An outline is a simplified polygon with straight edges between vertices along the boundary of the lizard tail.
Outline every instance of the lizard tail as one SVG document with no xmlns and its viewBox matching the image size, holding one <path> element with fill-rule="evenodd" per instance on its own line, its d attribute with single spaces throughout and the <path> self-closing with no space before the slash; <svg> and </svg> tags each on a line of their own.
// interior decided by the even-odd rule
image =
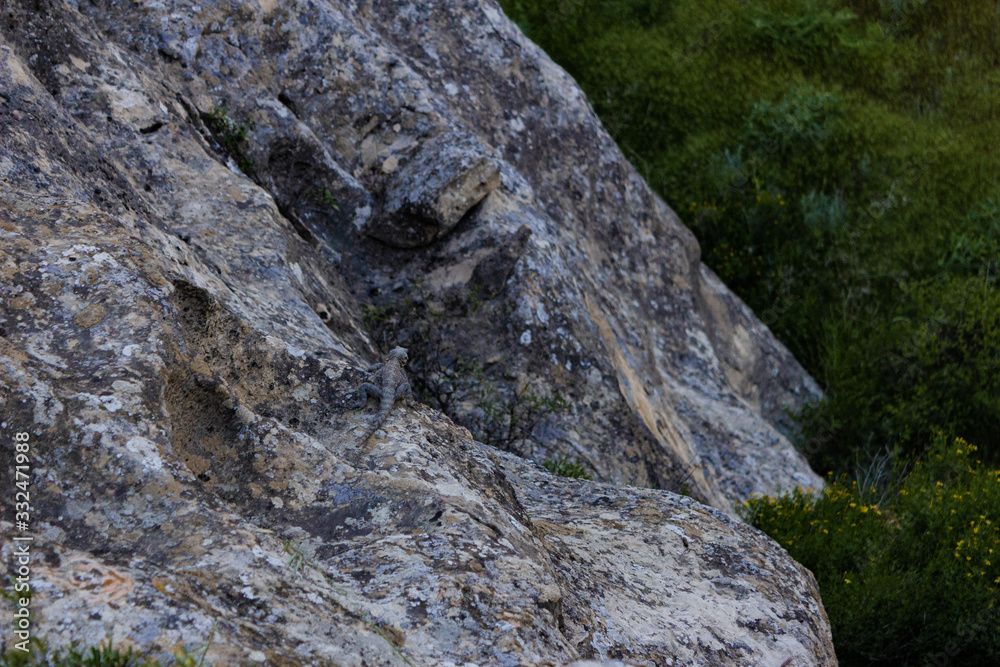
<svg viewBox="0 0 1000 667">
<path fill-rule="evenodd" d="M 390 405 L 381 409 L 380 410 L 374 419 L 370 427 L 366 431 L 361 441 L 361 445 L 368 441 L 375 432 L 383 425 L 387 418 L 391 409 L 391 403 Z"/>
</svg>

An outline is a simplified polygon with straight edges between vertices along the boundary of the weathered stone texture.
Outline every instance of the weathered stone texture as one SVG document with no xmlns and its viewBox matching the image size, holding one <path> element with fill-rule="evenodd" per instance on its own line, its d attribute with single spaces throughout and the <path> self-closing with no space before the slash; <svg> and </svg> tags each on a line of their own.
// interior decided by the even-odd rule
<svg viewBox="0 0 1000 667">
<path fill-rule="evenodd" d="M 54 643 L 99 641 L 107 635 L 168 653 L 175 644 L 197 644 L 217 623 L 209 658 L 217 665 L 274 664 L 564 665 L 577 659 L 623 660 L 634 664 L 837 664 L 813 577 L 771 541 L 728 516 L 663 489 L 686 487 L 699 500 L 730 511 L 734 502 L 753 494 L 821 482 L 792 448 L 784 410 L 818 394 L 815 384 L 744 306 L 700 263 L 698 244 L 607 137 L 574 82 L 523 37 L 490 0 L 456 2 L 11 1 L 0 6 L 0 439 L 6 464 L 13 431 L 30 431 L 34 458 L 36 628 Z M 362 374 L 357 369 L 397 344 L 410 349 L 411 383 L 429 405 L 397 406 L 364 453 L 356 447 L 370 417 L 348 405 Z M 563 454 L 582 462 L 599 483 L 554 478 L 526 460 Z M 497 432 L 488 407 L 514 409 L 514 414 L 529 414 L 521 428 Z M 570 406 L 517 413 L 558 394 Z M 13 531 L 10 495 L 0 498 L 4 535 Z M 510 452 L 477 442 L 456 420 Z"/>
</svg>

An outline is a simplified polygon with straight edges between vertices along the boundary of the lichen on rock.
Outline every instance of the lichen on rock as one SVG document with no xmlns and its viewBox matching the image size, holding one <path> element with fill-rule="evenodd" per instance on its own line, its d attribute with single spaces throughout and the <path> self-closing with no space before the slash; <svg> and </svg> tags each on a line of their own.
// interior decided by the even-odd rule
<svg viewBox="0 0 1000 667">
<path fill-rule="evenodd" d="M 166 656 L 178 645 L 208 640 L 211 664 L 399 664 L 564 665 L 583 658 L 643 664 L 837 664 L 815 580 L 777 545 L 725 513 L 747 494 L 821 483 L 787 440 L 783 410 L 818 394 L 815 384 L 744 306 L 700 263 L 696 240 L 621 155 L 572 81 L 487 0 L 398 3 L 62 3 L 13 0 L 0 13 L 0 435 L 7 464 L 12 432 L 31 434 L 34 627 L 53 644 L 132 643 Z M 356 444 L 370 417 L 350 404 L 363 367 L 397 345 L 409 348 L 411 381 L 426 404 L 398 405 L 362 451 Z M 530 461 L 569 456 L 598 481 L 571 481 L 553 476 Z M 223 108 L 240 141 L 226 142 L 204 120 Z M 505 430 L 492 447 L 473 436 L 485 424 Z M 0 526 L 11 535 L 12 497 L 2 497 Z"/>
</svg>

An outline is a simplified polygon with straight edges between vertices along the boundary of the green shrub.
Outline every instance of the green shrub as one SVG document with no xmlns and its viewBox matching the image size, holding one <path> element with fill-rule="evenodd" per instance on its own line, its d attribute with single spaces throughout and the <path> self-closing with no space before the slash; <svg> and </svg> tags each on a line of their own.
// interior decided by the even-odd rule
<svg viewBox="0 0 1000 667">
<path fill-rule="evenodd" d="M 548 459 L 543 463 L 543 467 L 551 473 L 565 477 L 579 479 L 590 480 L 593 478 L 586 472 L 586 468 L 579 460 L 571 460 L 568 456 L 560 454 Z"/>
<path fill-rule="evenodd" d="M 798 492 L 778 498 L 754 497 L 743 506 L 745 517 L 787 549 L 790 555 L 815 573 L 830 621 L 841 666 L 884 664 L 923 666 L 943 656 L 952 664 L 973 665 L 997 664 L 1000 659 L 1000 529 L 1000 471 L 988 469 L 973 458 L 975 449 L 963 440 L 938 434 L 925 458 L 915 466 L 897 493 L 885 505 L 870 505 L 861 500 L 863 491 L 845 477 L 834 479 L 817 499 Z"/>
<path fill-rule="evenodd" d="M 837 374 L 830 378 L 839 391 L 805 410 L 802 421 L 806 437 L 819 442 L 814 460 L 828 469 L 839 466 L 862 442 L 869 453 L 887 443 L 894 443 L 910 454 L 919 454 L 932 434 L 942 428 L 981 444 L 982 457 L 994 463 L 1000 458 L 1000 291 L 984 270 L 980 275 L 942 278 L 906 287 L 893 319 L 881 318 L 861 332 L 847 328 L 831 344 L 852 351 L 830 368 Z"/>
<path fill-rule="evenodd" d="M 995 286 L 1000 279 L 1000 213 L 1000 191 L 992 195 L 981 205 L 973 209 L 968 215 L 968 224 L 964 230 L 952 234 L 947 250 L 940 261 L 942 268 L 952 275 L 976 275 Z"/>
<path fill-rule="evenodd" d="M 798 4 L 801 10 L 796 12 L 774 11 L 764 5 L 757 6 L 754 21 L 754 35 L 762 46 L 771 48 L 774 53 L 806 63 L 811 63 L 837 56 L 841 52 L 854 46 L 851 36 L 851 24 L 856 16 L 851 9 L 835 10 L 829 3 L 808 0 Z"/>
</svg>

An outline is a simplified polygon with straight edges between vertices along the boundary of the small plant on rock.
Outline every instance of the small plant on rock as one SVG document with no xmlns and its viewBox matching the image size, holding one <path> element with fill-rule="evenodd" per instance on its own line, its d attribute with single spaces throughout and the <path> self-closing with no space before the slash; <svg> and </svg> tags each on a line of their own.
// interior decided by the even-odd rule
<svg viewBox="0 0 1000 667">
<path fill-rule="evenodd" d="M 227 108 L 223 106 L 215 106 L 211 112 L 203 116 L 205 122 L 224 151 L 229 155 L 244 174 L 252 175 L 255 165 L 253 159 L 248 155 L 249 141 L 249 132 L 255 129 L 254 123 L 239 123 L 232 119 Z"/>
<path fill-rule="evenodd" d="M 543 467 L 551 473 L 570 478 L 589 480 L 593 478 L 587 473 L 584 465 L 578 460 L 572 460 L 567 456 L 562 454 L 559 454 L 544 461 Z"/>
</svg>

